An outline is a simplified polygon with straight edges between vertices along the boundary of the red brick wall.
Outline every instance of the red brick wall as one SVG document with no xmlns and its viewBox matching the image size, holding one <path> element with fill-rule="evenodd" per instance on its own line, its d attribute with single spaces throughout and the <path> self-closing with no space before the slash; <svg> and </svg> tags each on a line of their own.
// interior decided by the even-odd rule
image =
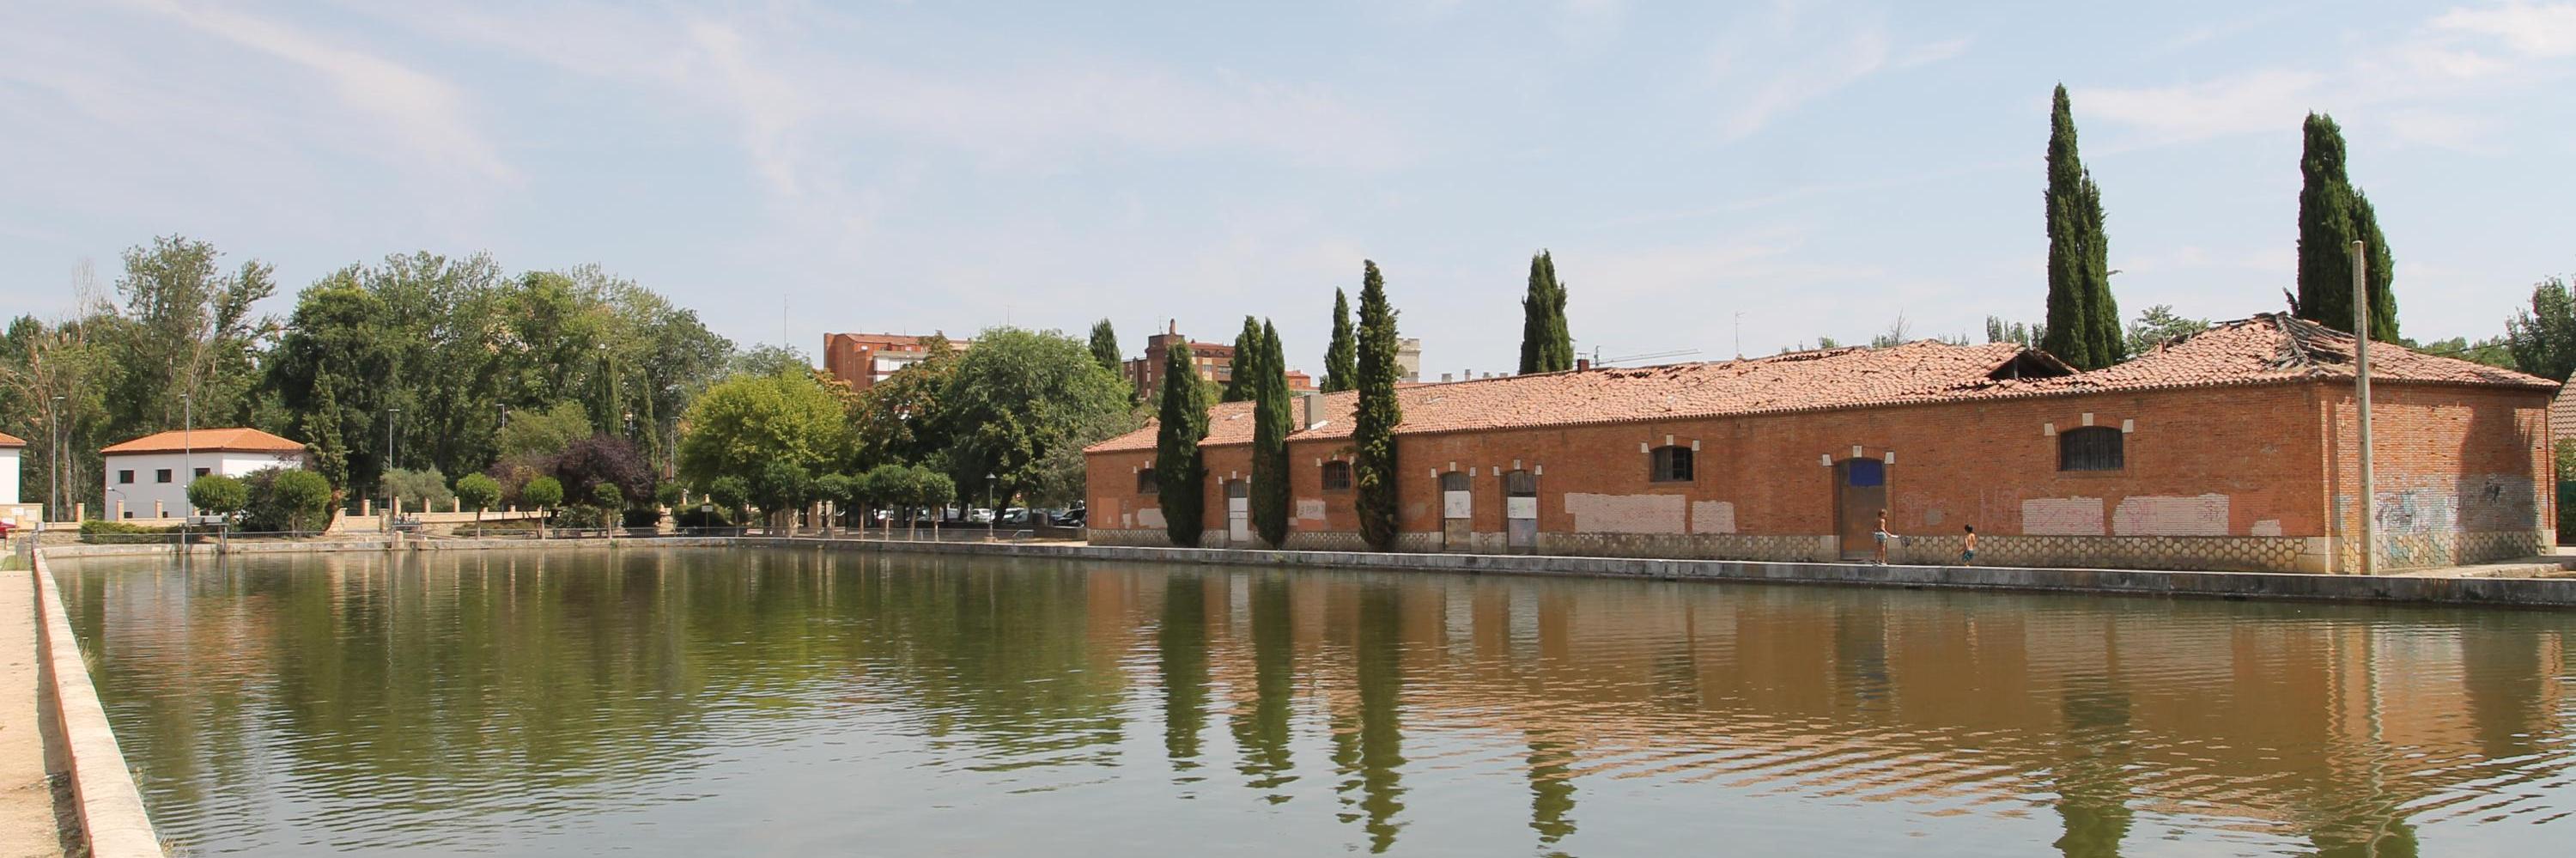
<svg viewBox="0 0 2576 858">
<path fill-rule="evenodd" d="M 2374 485 L 2378 498 L 2381 553 L 2388 566 L 2432 565 L 2507 557 L 2502 548 L 2429 544 L 2403 535 L 2447 531 L 2465 534 L 2535 534 L 2552 528 L 2555 518 L 2548 393 L 2380 383 L 2373 386 Z M 2339 534 L 2358 534 L 2359 456 L 2355 400 L 2349 387 L 2338 385 L 2320 390 L 2318 413 L 2334 427 L 2319 440 L 2335 466 L 2322 503 L 2331 504 Z M 2414 557 L 2420 553 L 2445 551 L 2451 556 Z"/>
<path fill-rule="evenodd" d="M 1682 530 L 1707 530 L 1715 500 L 1732 504 L 1734 533 L 1753 535 L 1825 535 L 1835 532 L 1833 471 L 1822 459 L 1896 456 L 1888 470 L 1891 529 L 1910 535 L 1954 535 L 1971 523 L 1984 535 L 2012 536 L 2043 529 L 2023 513 L 2086 521 L 2107 535 L 2332 536 L 2327 460 L 2338 448 L 2323 426 L 2341 418 L 2339 386 L 2284 384 L 1912 406 L 1833 412 L 1408 436 L 1399 441 L 1402 529 L 1434 533 L 1442 528 L 1435 470 L 1472 470 L 1474 531 L 1497 534 L 1505 529 L 1501 471 L 1519 466 L 1539 471 L 1539 529 L 1550 534 L 1602 529 L 1604 522 L 1673 524 L 1664 516 L 1605 511 L 1580 528 L 1568 494 L 1612 495 L 1631 510 L 1679 503 Z M 2545 394 L 2386 385 L 2376 410 L 2382 473 L 2464 484 L 2494 475 L 2527 479 L 2511 489 L 2534 494 L 2539 510 L 2525 528 L 2538 528 L 2546 517 Z M 1293 498 L 1326 501 L 1323 521 L 1292 518 L 1292 531 L 1354 531 L 1350 492 L 1321 492 L 1318 458 L 1348 457 L 1346 439 L 1291 442 Z M 2083 427 L 2087 412 L 2096 426 L 2134 428 L 2123 439 L 2125 467 L 2117 472 L 2059 472 L 2058 439 L 2045 431 Z M 1133 513 L 1137 503 L 1130 467 L 1151 464 L 1149 451 L 1092 457 L 1091 505 Z M 1648 482 L 1648 456 L 1638 446 L 1663 444 L 1667 435 L 1681 447 L 1697 442 L 1696 478 L 1688 483 Z M 1224 528 L 1221 482 L 1229 472 L 1248 472 L 1248 447 L 1209 449 L 1208 528 Z M 2467 509 L 2476 524 L 2511 506 Z M 1094 527 L 1115 527 L 1118 519 L 1095 512 Z"/>
</svg>

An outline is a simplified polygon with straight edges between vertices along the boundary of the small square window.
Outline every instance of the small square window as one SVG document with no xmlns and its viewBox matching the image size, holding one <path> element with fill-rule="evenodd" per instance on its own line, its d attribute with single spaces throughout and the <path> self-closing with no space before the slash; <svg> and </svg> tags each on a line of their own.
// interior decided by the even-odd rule
<svg viewBox="0 0 2576 858">
<path fill-rule="evenodd" d="M 210 474 L 210 468 L 195 468 L 192 474 L 196 477 L 204 477 Z"/>
<path fill-rule="evenodd" d="M 118 484 L 133 484 L 135 481 L 135 472 L 132 470 L 120 470 L 118 473 Z"/>
<path fill-rule="evenodd" d="M 2060 432 L 2060 471 L 2114 471 L 2124 469 L 2124 434 L 2112 427 L 2087 427 Z"/>
<path fill-rule="evenodd" d="M 155 483 L 166 484 L 172 482 L 173 476 L 173 469 L 158 469 L 155 473 Z"/>
<path fill-rule="evenodd" d="M 1694 479 L 1694 451 L 1685 446 L 1665 446 L 1652 449 L 1650 467 L 1650 482 L 1688 482 Z"/>
<path fill-rule="evenodd" d="M 1321 489 L 1328 491 L 1346 491 L 1352 488 L 1352 468 L 1350 462 L 1338 461 L 1328 461 L 1323 464 L 1321 470 Z"/>
<path fill-rule="evenodd" d="M 1158 495 L 1159 488 L 1155 469 L 1149 468 L 1141 468 L 1136 473 L 1136 492 L 1141 495 Z"/>
</svg>

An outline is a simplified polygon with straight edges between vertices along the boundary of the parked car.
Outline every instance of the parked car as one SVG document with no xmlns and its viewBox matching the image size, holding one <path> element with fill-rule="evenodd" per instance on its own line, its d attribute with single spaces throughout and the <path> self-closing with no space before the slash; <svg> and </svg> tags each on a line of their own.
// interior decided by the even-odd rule
<svg viewBox="0 0 2576 858">
<path fill-rule="evenodd" d="M 1031 526 L 1039 520 L 1036 511 L 1022 507 L 1013 507 L 1002 511 L 997 523 L 1008 526 L 1025 527 Z"/>
<path fill-rule="evenodd" d="M 1057 513 L 1052 520 L 1054 524 L 1061 527 L 1086 527 L 1087 510 L 1083 508 L 1075 508 Z"/>
<path fill-rule="evenodd" d="M 965 522 L 971 524 L 987 524 L 995 521 L 995 514 L 993 510 L 985 508 L 974 508 L 966 511 L 964 518 Z"/>
</svg>

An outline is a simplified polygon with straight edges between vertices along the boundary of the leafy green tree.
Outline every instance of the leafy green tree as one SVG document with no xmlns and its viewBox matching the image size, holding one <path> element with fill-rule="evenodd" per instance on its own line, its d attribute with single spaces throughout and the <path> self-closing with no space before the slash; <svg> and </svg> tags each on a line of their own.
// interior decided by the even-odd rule
<svg viewBox="0 0 2576 858">
<path fill-rule="evenodd" d="M 2520 370 L 2511 348 L 2511 341 L 2505 337 L 2494 337 L 2473 341 L 2465 337 L 2454 337 L 2447 339 L 2418 344 L 2402 342 L 2400 343 L 2423 353 L 2456 358 L 2499 368 Z"/>
<path fill-rule="evenodd" d="M 679 471 L 694 482 L 712 488 L 712 480 L 730 476 L 756 483 L 764 468 L 776 462 L 794 466 L 808 473 L 840 467 L 851 461 L 857 442 L 841 402 L 809 373 L 801 376 L 734 376 L 714 385 L 693 403 L 683 423 L 690 428 L 679 447 Z"/>
<path fill-rule="evenodd" d="M 1325 358 L 1325 377 L 1319 387 L 1322 392 L 1340 392 L 1354 389 L 1357 375 L 1356 362 L 1356 344 L 1349 306 L 1345 293 L 1337 287 L 1331 330 L 1331 336 Z"/>
<path fill-rule="evenodd" d="M 447 485 L 446 477 L 434 468 L 425 470 L 392 469 L 384 474 L 384 482 L 389 488 L 392 496 L 403 500 L 405 508 L 415 511 L 431 511 L 447 505 L 456 498 Z"/>
<path fill-rule="evenodd" d="M 220 474 L 210 474 L 193 479 L 186 491 L 191 508 L 212 514 L 228 516 L 241 511 L 248 505 L 249 495 L 247 486 L 238 479 Z"/>
<path fill-rule="evenodd" d="M 458 479 L 454 487 L 454 492 L 463 505 L 476 513 L 475 524 L 479 534 L 482 514 L 500 501 L 501 489 L 498 481 L 486 474 L 474 473 Z"/>
<path fill-rule="evenodd" d="M 307 533 L 319 530 L 328 523 L 334 496 L 331 487 L 321 475 L 301 469 L 273 467 L 254 472 L 243 478 L 248 496 L 244 509 L 244 529 L 256 531 L 287 531 Z"/>
<path fill-rule="evenodd" d="M 2371 339 L 2394 342 L 2399 336 L 2393 289 L 2393 259 L 2366 196 L 2349 182 L 2346 143 L 2332 117 L 2311 112 L 2304 121 L 2300 192 L 2296 315 L 2342 331 L 2353 326 L 2353 278 L 2350 245 L 2355 240 L 2366 241 L 2365 285 L 2369 295 Z"/>
<path fill-rule="evenodd" d="M 228 273 L 218 267 L 219 252 L 210 244 L 170 235 L 123 252 L 124 274 L 113 284 L 120 304 L 96 320 L 113 346 L 110 356 L 115 370 L 106 395 L 112 425 L 129 436 L 182 427 L 184 411 L 192 410 L 198 426 L 247 423 L 258 341 L 269 333 L 270 323 L 251 314 L 255 303 L 273 293 L 272 266 L 253 260 Z"/>
<path fill-rule="evenodd" d="M 509 415 L 508 421 L 501 426 L 496 437 L 497 451 L 502 458 L 526 455 L 552 457 L 560 454 L 575 441 L 591 437 L 594 433 L 585 408 L 577 402 L 558 402 L 542 410 L 533 409 Z"/>
<path fill-rule="evenodd" d="M 913 462 L 940 466 L 956 484 L 981 488 L 991 474 L 998 497 L 1008 499 L 1046 482 L 1046 464 L 1052 454 L 1081 445 L 1105 421 L 1115 421 L 1130 410 L 1129 387 L 1089 358 L 1082 342 L 1056 331 L 1035 332 L 1007 327 L 984 330 L 958 359 L 956 370 L 939 398 L 940 431 L 949 438 L 941 456 L 922 456 Z"/>
<path fill-rule="evenodd" d="M 860 480 L 859 492 L 872 506 L 909 507 L 915 492 L 912 483 L 917 472 L 916 468 L 890 463 L 878 465 L 865 473 Z"/>
<path fill-rule="evenodd" d="M 2506 323 L 2507 339 L 2515 367 L 2522 372 L 2564 382 L 2576 371 L 2576 297 L 2562 278 L 2552 277 L 2533 286 L 2529 311 L 2518 310 Z"/>
<path fill-rule="evenodd" d="M 57 480 L 31 473 L 22 478 L 25 500 L 53 504 L 59 515 L 69 516 L 78 502 L 99 508 L 104 486 L 98 449 L 122 438 L 111 434 L 105 393 L 114 368 L 110 346 L 95 335 L 98 326 L 79 318 L 51 324 L 29 316 L 19 316 L 0 332 L 0 426 L 27 427 L 23 462 L 49 469 L 59 463 L 63 473 Z M 91 282 L 85 263 L 75 274 L 75 289 Z"/>
<path fill-rule="evenodd" d="M 2041 348 L 2080 369 L 2098 369 L 2122 361 L 2126 345 L 2119 312 L 2109 286 L 2106 237 L 2099 188 L 2081 162 L 2068 94 L 2062 84 L 2055 88 L 2047 156 L 2046 227 L 2049 239 L 2047 318 Z"/>
<path fill-rule="evenodd" d="M 607 515 L 622 511 L 626 506 L 625 493 L 613 482 L 601 481 L 591 485 L 590 502 Z"/>
<path fill-rule="evenodd" d="M 1262 372 L 1259 366 L 1262 344 L 1260 321 L 1247 315 L 1242 328 L 1233 344 L 1233 352 L 1220 400 L 1224 402 L 1250 401 L 1253 397 L 1254 379 Z"/>
<path fill-rule="evenodd" d="M 2046 325 L 2008 322 L 1999 317 L 1989 315 L 1986 319 L 1986 343 L 2015 343 L 2028 347 L 2038 347 L 2046 338 Z"/>
<path fill-rule="evenodd" d="M 836 472 L 819 475 L 813 482 L 815 500 L 833 504 L 833 518 L 836 522 L 839 517 L 847 514 L 853 509 L 855 502 L 856 479 L 849 475 Z"/>
<path fill-rule="evenodd" d="M 1114 377 L 1123 375 L 1124 360 L 1113 325 L 1109 319 L 1103 318 L 1095 323 L 1089 331 L 1089 348 L 1094 360 Z"/>
<path fill-rule="evenodd" d="M 1574 367 L 1574 351 L 1565 315 L 1566 293 L 1557 279 L 1550 252 L 1543 250 L 1532 257 L 1525 296 L 1522 302 L 1524 311 L 1524 328 L 1521 346 L 1519 373 L 1526 374 L 1565 371 Z"/>
<path fill-rule="evenodd" d="M 1087 462 L 1082 451 L 1094 444 L 1129 433 L 1144 425 L 1149 412 L 1141 408 L 1130 408 L 1111 412 L 1100 412 L 1076 427 L 1072 436 L 1065 442 L 1055 445 L 1035 463 L 1033 481 L 1021 488 L 1021 494 L 1034 506 L 1067 506 L 1085 500 L 1087 493 Z"/>
<path fill-rule="evenodd" d="M 750 481 L 744 477 L 736 475 L 726 475 L 709 482 L 706 491 L 709 500 L 740 515 L 751 500 L 753 494 Z"/>
<path fill-rule="evenodd" d="M 2128 328 L 2126 335 L 2126 351 L 2132 355 L 2143 355 L 2175 337 L 2202 331 L 2211 327 L 2208 320 L 2181 317 L 2174 313 L 2170 305 L 2155 305 L 2142 312 Z"/>
<path fill-rule="evenodd" d="M 1289 455 L 1286 436 L 1293 430 L 1291 411 L 1293 396 L 1286 381 L 1283 352 L 1275 327 L 1265 320 L 1260 347 L 1262 358 L 1257 364 L 1259 374 L 1254 383 L 1255 404 L 1249 509 L 1251 522 L 1266 543 L 1275 548 L 1284 546 L 1288 530 L 1291 500 Z"/>
<path fill-rule="evenodd" d="M 917 463 L 929 461 L 953 445 L 946 397 L 957 374 L 962 356 L 943 336 L 924 338 L 924 357 L 871 386 L 848 405 L 847 410 L 855 429 L 857 463 Z"/>
<path fill-rule="evenodd" d="M 588 486 L 601 482 L 608 482 L 618 487 L 622 497 L 641 500 L 650 497 L 654 484 L 654 477 L 635 445 L 625 440 L 606 436 L 577 439 L 554 458 L 548 472 L 566 486 Z"/>
<path fill-rule="evenodd" d="M 1191 365 L 1187 349 L 1168 349 L 1158 419 L 1155 473 L 1158 501 L 1170 541 L 1178 547 L 1196 547 L 1202 534 L 1206 469 L 1199 445 L 1208 432 L 1210 400 Z"/>
<path fill-rule="evenodd" d="M 540 514 L 539 529 L 541 539 L 545 531 L 544 514 L 560 507 L 565 499 L 564 486 L 553 476 L 539 476 L 529 480 L 521 490 L 521 499 Z"/>
<path fill-rule="evenodd" d="M 783 527 L 793 532 L 798 509 L 813 498 L 815 488 L 812 475 L 806 468 L 794 462 L 782 459 L 769 461 L 755 474 L 750 483 L 752 499 L 769 517 L 773 528 Z"/>
<path fill-rule="evenodd" d="M 1395 388 L 1399 377 L 1397 312 L 1389 303 L 1381 273 L 1373 261 L 1364 261 L 1364 281 L 1360 302 L 1356 385 L 1358 401 L 1353 427 L 1355 504 L 1363 540 L 1373 551 L 1390 551 L 1395 547 L 1399 524 L 1398 460 L 1395 430 L 1403 419 Z"/>
</svg>

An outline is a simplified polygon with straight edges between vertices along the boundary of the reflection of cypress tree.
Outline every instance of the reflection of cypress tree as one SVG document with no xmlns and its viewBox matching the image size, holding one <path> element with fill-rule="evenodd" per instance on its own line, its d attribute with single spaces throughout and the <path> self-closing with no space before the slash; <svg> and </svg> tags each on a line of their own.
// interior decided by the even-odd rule
<svg viewBox="0 0 2576 858">
<path fill-rule="evenodd" d="M 1167 752 L 1176 769 L 1185 770 L 1196 768 L 1201 731 L 1204 727 L 1209 675 L 1205 621 L 1204 580 L 1193 574 L 1181 573 L 1168 576 L 1161 620 L 1157 634 L 1157 647 L 1165 700 L 1164 722 Z"/>
<path fill-rule="evenodd" d="M 1250 710 L 1237 709 L 1232 732 L 1245 757 L 1238 769 L 1251 779 L 1247 785 L 1255 789 L 1276 789 L 1296 779 L 1288 743 L 1291 700 L 1294 684 L 1288 584 L 1280 575 L 1265 575 L 1255 583 L 1251 601 L 1251 624 L 1257 698 Z M 1274 793 L 1268 798 L 1273 803 L 1288 801 L 1288 795 Z"/>
<path fill-rule="evenodd" d="M 1551 846 L 1575 831 L 1575 825 L 1568 816 L 1575 803 L 1571 769 L 1575 756 L 1569 744 L 1550 739 L 1545 731 L 1530 731 L 1525 735 L 1528 749 L 1527 771 L 1532 797 L 1531 828 L 1538 833 L 1541 845 Z"/>
<path fill-rule="evenodd" d="M 2420 846 L 2413 825 L 2391 818 L 2399 812 L 2393 808 L 2377 808 L 2350 819 L 2339 820 L 2329 828 L 2312 836 L 2317 858 L 2416 858 L 2420 853 Z"/>
<path fill-rule="evenodd" d="M 2130 705 L 2127 695 L 2102 676 L 2071 677 L 2062 697 L 2062 711 L 2068 734 L 2066 745 L 2070 757 L 2055 769 L 2059 799 L 2057 806 L 2066 832 L 2055 844 L 2065 856 L 2093 858 L 2116 858 L 2134 814 L 2126 805 L 2128 789 L 2121 776 L 2128 757 Z"/>
<path fill-rule="evenodd" d="M 1359 803 L 1366 817 L 1372 852 L 1382 852 L 1391 847 L 1400 826 L 1392 820 L 1403 808 L 1400 770 L 1405 761 L 1401 753 L 1400 692 L 1402 686 L 1399 593 L 1394 586 L 1377 585 L 1364 588 L 1360 596 L 1355 663 L 1359 702 L 1359 757 L 1363 797 Z"/>
</svg>

